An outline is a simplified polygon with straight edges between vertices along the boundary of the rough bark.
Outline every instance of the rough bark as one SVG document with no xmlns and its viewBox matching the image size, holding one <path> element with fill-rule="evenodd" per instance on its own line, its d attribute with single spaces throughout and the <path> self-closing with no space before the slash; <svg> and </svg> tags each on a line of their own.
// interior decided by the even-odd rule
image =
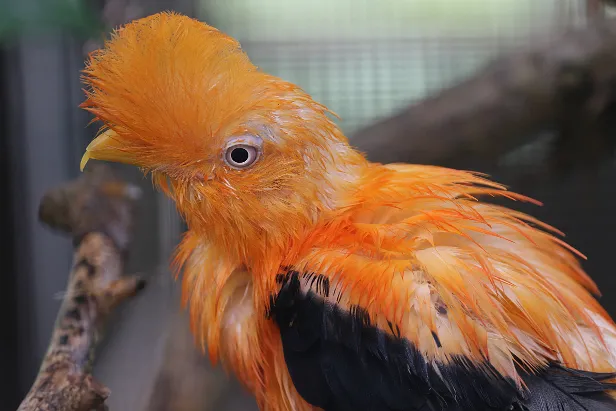
<svg viewBox="0 0 616 411">
<path fill-rule="evenodd" d="M 98 165 L 75 181 L 51 190 L 42 199 L 39 212 L 40 220 L 52 228 L 72 234 L 75 246 L 74 260 L 67 287 L 49 346 L 34 384 L 17 411 L 52 410 L 85 411 L 106 409 L 104 402 L 110 391 L 90 375 L 94 351 L 106 319 L 118 304 L 141 289 L 146 284 L 138 276 L 122 276 L 132 226 L 134 202 L 140 195 L 136 188 L 114 178 L 109 168 Z"/>
</svg>

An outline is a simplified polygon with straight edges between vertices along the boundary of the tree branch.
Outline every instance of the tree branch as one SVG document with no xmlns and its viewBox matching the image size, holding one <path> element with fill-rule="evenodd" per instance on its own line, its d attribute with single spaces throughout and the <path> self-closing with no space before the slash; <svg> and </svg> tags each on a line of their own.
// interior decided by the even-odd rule
<svg viewBox="0 0 616 411">
<path fill-rule="evenodd" d="M 379 162 L 408 162 L 466 167 L 493 166 L 499 156 L 534 139 L 541 130 L 552 127 L 559 129 L 563 120 L 570 121 L 572 113 L 597 127 L 591 134 L 599 143 L 591 155 L 600 155 L 608 144 L 615 121 L 613 116 L 616 105 L 616 20 L 599 18 L 584 28 L 571 30 L 554 41 L 545 42 L 529 51 L 515 52 L 491 63 L 471 78 L 405 109 L 398 114 L 378 122 L 356 133 L 351 140 L 353 144 L 368 155 L 371 160 Z M 567 138 L 567 145 L 573 156 L 579 156 L 578 147 L 588 147 L 585 132 L 576 136 L 576 145 Z"/>
<path fill-rule="evenodd" d="M 145 282 L 136 276 L 122 276 L 133 220 L 134 203 L 141 193 L 137 188 L 115 179 L 108 167 L 97 164 L 75 181 L 51 190 L 42 199 L 39 211 L 40 220 L 52 228 L 72 234 L 75 245 L 74 258 L 67 289 L 56 323 L 49 347 L 33 386 L 17 411 L 52 410 L 78 411 L 105 410 L 104 402 L 110 391 L 90 375 L 94 349 L 100 337 L 104 323 L 111 312 L 119 303 L 143 288 Z"/>
</svg>

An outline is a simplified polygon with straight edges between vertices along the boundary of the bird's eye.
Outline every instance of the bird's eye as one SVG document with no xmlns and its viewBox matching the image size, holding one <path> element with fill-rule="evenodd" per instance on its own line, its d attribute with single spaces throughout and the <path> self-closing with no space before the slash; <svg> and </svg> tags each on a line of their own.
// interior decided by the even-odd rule
<svg viewBox="0 0 616 411">
<path fill-rule="evenodd" d="M 259 151 L 257 148 L 250 145 L 244 144 L 237 144 L 227 148 L 225 154 L 225 160 L 228 165 L 234 168 L 245 168 L 250 166 L 258 159 Z"/>
</svg>

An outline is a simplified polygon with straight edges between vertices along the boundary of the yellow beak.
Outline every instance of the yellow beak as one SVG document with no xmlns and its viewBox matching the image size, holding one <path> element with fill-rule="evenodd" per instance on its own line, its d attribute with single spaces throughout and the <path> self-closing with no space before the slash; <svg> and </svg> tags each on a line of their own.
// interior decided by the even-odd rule
<svg viewBox="0 0 616 411">
<path fill-rule="evenodd" d="M 109 129 L 95 138 L 88 146 L 81 160 L 80 167 L 82 172 L 85 166 L 90 159 L 95 159 L 99 160 L 130 164 L 135 164 L 136 159 L 135 154 L 126 149 L 125 145 L 114 131 Z"/>
</svg>

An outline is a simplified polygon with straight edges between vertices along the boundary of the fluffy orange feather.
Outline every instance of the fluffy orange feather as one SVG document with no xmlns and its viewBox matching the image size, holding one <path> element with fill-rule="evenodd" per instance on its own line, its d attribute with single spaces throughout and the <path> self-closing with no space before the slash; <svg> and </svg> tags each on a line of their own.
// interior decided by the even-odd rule
<svg viewBox="0 0 616 411">
<path fill-rule="evenodd" d="M 125 162 L 141 166 L 174 201 L 190 227 L 175 256 L 196 337 L 214 361 L 220 358 L 254 392 L 262 409 L 276 410 L 312 409 L 295 391 L 284 362 L 279 334 L 266 316 L 271 295 L 277 291 L 276 276 L 285 265 L 327 276 L 334 291 L 329 298 L 342 307 L 363 306 L 381 329 L 406 337 L 430 360 L 448 361 L 460 353 L 479 363 L 487 359 L 497 371 L 522 385 L 517 365 L 530 370 L 542 368 L 550 360 L 575 368 L 603 372 L 616 370 L 616 327 L 591 294 L 599 291 L 580 266 L 574 250 L 558 238 L 558 231 L 528 216 L 503 207 L 477 201 L 478 197 L 506 197 L 513 200 L 529 201 L 474 173 L 416 165 L 385 165 L 370 163 L 354 149 L 328 115 L 328 110 L 296 86 L 258 70 L 232 38 L 203 23 L 172 13 L 161 13 L 132 23 L 117 31 L 103 49 L 93 53 L 83 76 L 88 88 L 84 107 L 103 123 L 104 141 L 94 140 L 85 157 Z M 262 154 L 252 167 L 240 170 L 229 168 L 223 160 L 223 150 L 229 139 L 247 135 L 262 138 Z M 316 287 L 306 280 L 303 288 Z"/>
</svg>

